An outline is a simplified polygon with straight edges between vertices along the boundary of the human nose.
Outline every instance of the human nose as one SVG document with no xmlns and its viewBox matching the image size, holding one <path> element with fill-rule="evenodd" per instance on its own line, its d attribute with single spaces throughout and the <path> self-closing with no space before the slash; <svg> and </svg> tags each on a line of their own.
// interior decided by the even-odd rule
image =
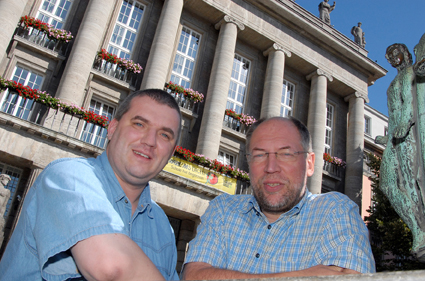
<svg viewBox="0 0 425 281">
<path fill-rule="evenodd" d="M 267 156 L 265 170 L 265 172 L 270 173 L 280 172 L 281 168 L 278 162 L 277 158 L 277 154 L 276 152 L 274 153 L 268 153 Z"/>
<path fill-rule="evenodd" d="M 156 141 L 157 135 L 155 130 L 149 129 L 150 130 L 146 130 L 142 136 L 141 135 L 140 142 L 147 145 L 148 146 L 152 147 L 156 146 Z"/>
</svg>

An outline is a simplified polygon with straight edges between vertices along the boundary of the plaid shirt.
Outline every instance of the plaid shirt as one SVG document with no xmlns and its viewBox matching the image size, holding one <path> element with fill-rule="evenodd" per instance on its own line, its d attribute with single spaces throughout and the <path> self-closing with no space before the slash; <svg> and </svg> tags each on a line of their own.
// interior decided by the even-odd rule
<svg viewBox="0 0 425 281">
<path fill-rule="evenodd" d="M 368 231 L 359 214 L 358 206 L 344 195 L 336 192 L 314 195 L 307 191 L 302 200 L 291 210 L 281 215 L 277 221 L 270 223 L 261 211 L 253 195 L 222 195 L 211 201 L 209 206 L 202 218 L 202 222 L 198 228 L 196 238 L 191 241 L 185 263 L 194 262 L 205 262 L 215 267 L 256 274 L 284 272 L 306 269 L 316 265 L 335 265 L 365 273 L 375 272 L 375 265 L 368 237 Z"/>
</svg>

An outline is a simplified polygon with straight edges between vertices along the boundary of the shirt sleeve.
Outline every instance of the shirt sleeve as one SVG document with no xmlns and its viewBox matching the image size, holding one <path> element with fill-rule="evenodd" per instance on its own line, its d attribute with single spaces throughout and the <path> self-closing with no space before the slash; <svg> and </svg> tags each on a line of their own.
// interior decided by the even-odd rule
<svg viewBox="0 0 425 281">
<path fill-rule="evenodd" d="M 324 227 L 325 229 L 321 239 L 322 241 L 318 249 L 318 254 L 321 260 L 321 264 L 328 265 L 336 265 L 345 268 L 351 269 L 363 273 L 371 273 L 375 272 L 375 261 L 372 253 L 368 236 L 368 230 L 360 216 L 358 206 L 347 198 L 343 198 L 346 200 L 341 200 L 334 206 L 329 219 Z"/>
<path fill-rule="evenodd" d="M 205 213 L 201 218 L 201 223 L 198 227 L 196 236 L 189 244 L 189 249 L 184 263 L 197 262 L 202 262 L 207 263 L 215 267 L 222 268 L 226 268 L 226 256 L 227 258 L 226 249 L 226 239 L 224 239 L 224 233 L 222 228 L 224 224 L 223 221 L 223 210 L 219 203 L 220 196 L 211 201 Z"/>
<path fill-rule="evenodd" d="M 59 161 L 50 166 L 41 174 L 32 188 L 35 188 L 30 210 L 35 210 L 35 213 L 27 213 L 27 224 L 28 228 L 32 231 L 35 243 L 34 248 L 37 252 L 43 277 L 48 280 L 61 280 L 81 276 L 78 272 L 74 261 L 68 250 L 78 242 L 95 235 L 114 233 L 126 234 L 123 221 L 112 205 L 102 187 L 104 183 L 96 174 L 95 167 L 82 160 L 69 160 Z"/>
</svg>

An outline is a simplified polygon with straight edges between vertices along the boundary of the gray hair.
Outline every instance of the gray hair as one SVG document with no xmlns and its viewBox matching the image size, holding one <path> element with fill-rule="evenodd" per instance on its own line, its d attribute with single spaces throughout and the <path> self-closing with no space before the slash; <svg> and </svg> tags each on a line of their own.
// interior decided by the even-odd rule
<svg viewBox="0 0 425 281">
<path fill-rule="evenodd" d="M 135 91 L 124 99 L 119 105 L 117 109 L 116 113 L 114 117 L 119 122 L 123 115 L 129 111 L 131 104 L 132 100 L 137 97 L 142 97 L 147 96 L 160 104 L 162 104 L 176 110 L 180 118 L 179 122 L 178 135 L 177 133 L 176 144 L 179 139 L 181 132 L 181 118 L 182 120 L 180 108 L 175 99 L 167 92 L 163 90 L 159 89 L 147 89 L 143 90 Z"/>
<path fill-rule="evenodd" d="M 263 118 L 254 123 L 249 129 L 246 135 L 246 146 L 247 154 L 250 149 L 250 144 L 251 138 L 254 132 L 258 127 L 261 124 L 267 121 L 274 119 L 292 123 L 297 129 L 300 135 L 301 140 L 301 144 L 303 148 L 304 151 L 308 152 L 312 152 L 312 145 L 311 136 L 306 126 L 299 120 L 294 117 L 290 116 L 288 117 L 279 117 Z"/>
</svg>

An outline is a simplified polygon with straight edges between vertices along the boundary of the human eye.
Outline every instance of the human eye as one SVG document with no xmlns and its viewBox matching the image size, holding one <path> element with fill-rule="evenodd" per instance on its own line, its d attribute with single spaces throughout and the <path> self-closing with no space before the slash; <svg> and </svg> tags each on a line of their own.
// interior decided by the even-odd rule
<svg viewBox="0 0 425 281">
<path fill-rule="evenodd" d="M 279 160 L 286 161 L 290 160 L 294 158 L 294 154 L 289 151 L 279 151 L 281 152 L 277 152 L 277 157 Z"/>
<path fill-rule="evenodd" d="M 256 153 L 252 155 L 252 159 L 255 161 L 258 161 L 263 159 L 267 156 L 266 155 L 265 153 Z"/>
<path fill-rule="evenodd" d="M 171 138 L 170 134 L 166 133 L 161 133 L 160 135 L 165 139 L 170 140 Z"/>
</svg>

